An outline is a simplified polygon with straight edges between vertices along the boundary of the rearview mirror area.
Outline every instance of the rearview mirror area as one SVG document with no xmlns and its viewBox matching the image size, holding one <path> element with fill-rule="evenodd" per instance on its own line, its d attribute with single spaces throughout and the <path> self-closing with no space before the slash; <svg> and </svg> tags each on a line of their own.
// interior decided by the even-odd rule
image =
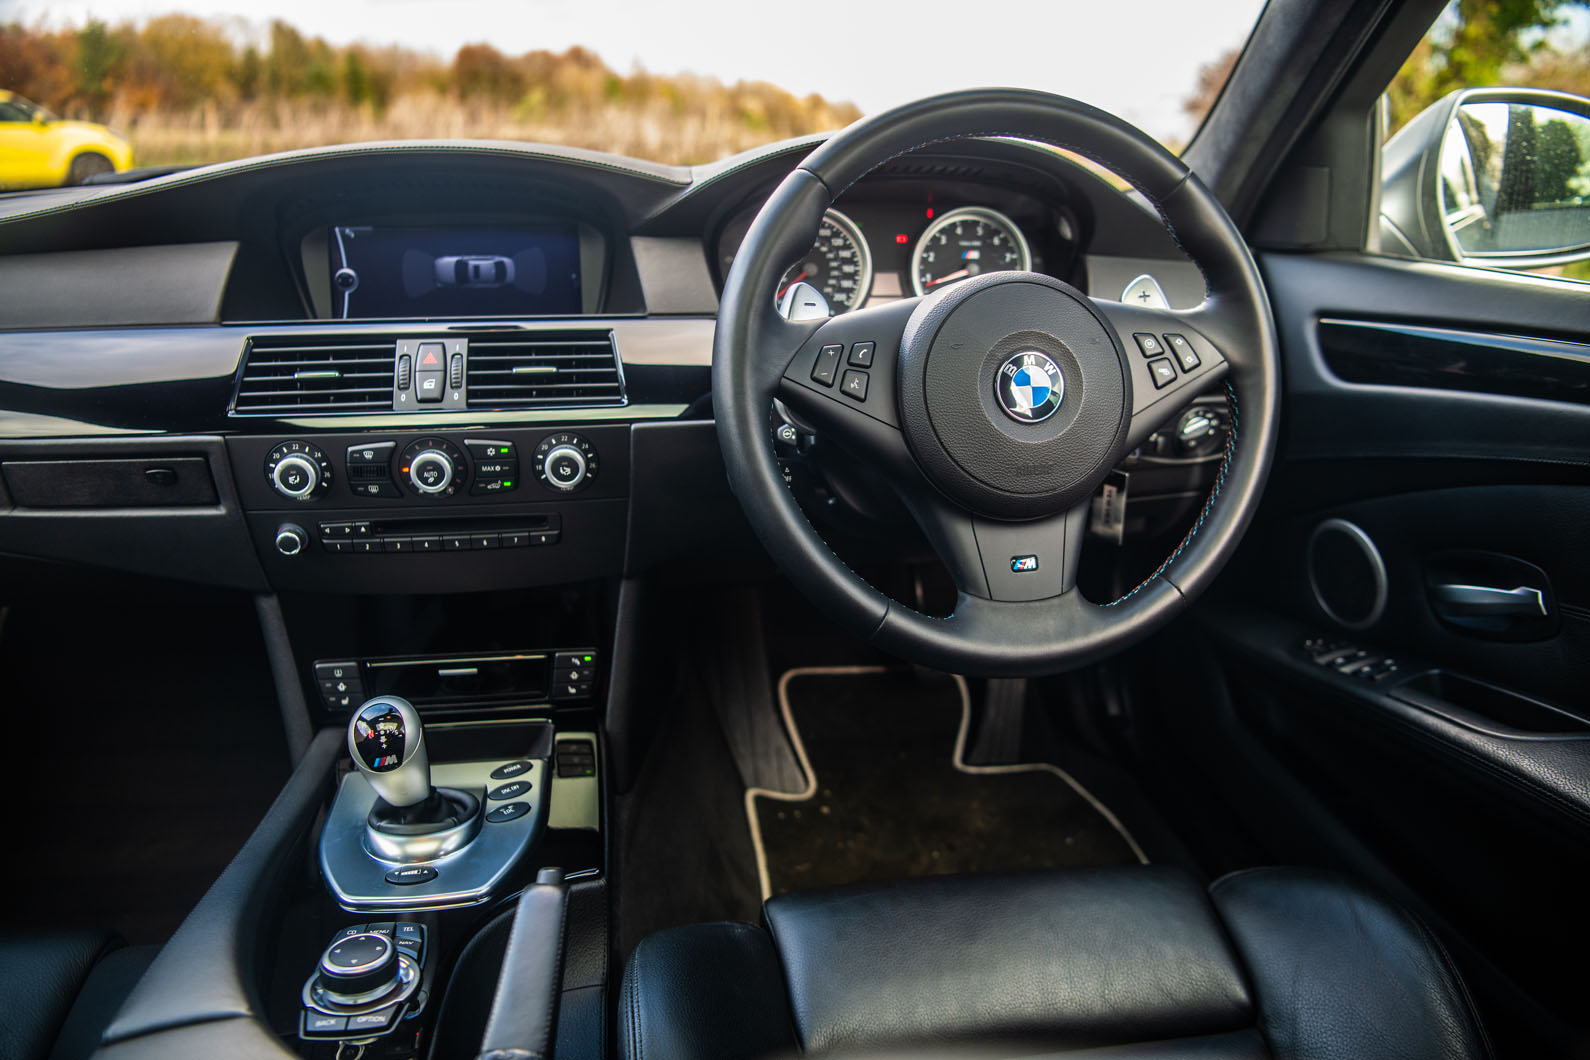
<svg viewBox="0 0 1590 1060">
<path fill-rule="evenodd" d="M 1566 94 L 1528 89 L 1479 89 L 1450 94 L 1413 119 L 1385 145 L 1380 225 L 1382 249 L 1390 253 L 1496 267 L 1537 268 L 1590 259 L 1590 100 Z"/>
</svg>

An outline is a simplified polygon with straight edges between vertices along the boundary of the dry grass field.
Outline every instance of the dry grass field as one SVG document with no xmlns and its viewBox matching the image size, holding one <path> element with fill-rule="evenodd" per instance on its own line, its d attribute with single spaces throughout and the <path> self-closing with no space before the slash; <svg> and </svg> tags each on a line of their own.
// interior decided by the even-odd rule
<svg viewBox="0 0 1590 1060">
<path fill-rule="evenodd" d="M 673 164 L 693 164 L 714 160 L 779 138 L 840 127 L 855 114 L 830 111 L 828 125 L 812 122 L 809 128 L 779 128 L 765 122 L 748 121 L 741 109 L 727 104 L 721 109 L 695 108 L 682 112 L 664 100 L 608 102 L 538 114 L 535 108 L 483 100 L 465 101 L 428 91 L 398 96 L 380 114 L 370 105 L 355 106 L 335 101 L 262 101 L 225 108 L 201 107 L 186 111 L 159 109 L 110 116 L 109 124 L 129 135 L 140 166 L 202 164 L 321 145 L 400 139 L 461 138 L 553 143 L 635 156 Z"/>
</svg>

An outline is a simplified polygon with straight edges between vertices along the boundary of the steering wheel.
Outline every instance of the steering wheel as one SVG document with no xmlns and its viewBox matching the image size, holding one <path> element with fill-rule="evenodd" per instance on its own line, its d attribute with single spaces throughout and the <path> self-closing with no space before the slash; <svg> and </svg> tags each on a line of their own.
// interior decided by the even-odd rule
<svg viewBox="0 0 1590 1060">
<path fill-rule="evenodd" d="M 1038 92 L 990 88 L 928 98 L 856 123 L 822 144 L 783 181 L 754 220 L 726 278 L 714 341 L 713 390 L 717 429 L 731 485 L 763 544 L 790 579 L 838 623 L 892 655 L 967 674 L 1027 676 L 1072 669 L 1114 652 L 1160 628 L 1208 586 L 1234 550 L 1259 501 L 1278 435 L 1278 349 L 1268 298 L 1246 243 L 1215 197 L 1177 158 L 1135 127 L 1081 102 Z M 1123 176 L 1154 206 L 1172 237 L 1204 274 L 1207 299 L 1188 312 L 1094 300 L 1064 282 L 1030 272 L 987 272 L 928 294 L 817 321 L 789 321 L 775 309 L 774 291 L 787 269 L 810 249 L 828 206 L 867 172 L 914 149 L 967 136 L 1020 138 L 1076 152 Z M 1232 424 L 1215 485 L 1187 537 L 1151 576 L 1117 601 L 1093 604 L 1075 588 L 1091 497 L 1111 469 L 1198 393 L 1224 378 Z M 926 616 L 884 595 L 847 567 L 814 529 L 783 479 L 770 443 L 770 411 L 775 397 L 857 461 L 866 461 L 890 481 L 957 583 L 957 604 L 948 618 Z"/>
</svg>

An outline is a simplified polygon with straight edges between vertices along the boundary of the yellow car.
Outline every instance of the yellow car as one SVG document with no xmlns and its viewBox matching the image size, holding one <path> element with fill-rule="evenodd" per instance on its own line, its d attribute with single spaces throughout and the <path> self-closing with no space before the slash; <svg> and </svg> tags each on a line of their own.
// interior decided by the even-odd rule
<svg viewBox="0 0 1590 1060">
<path fill-rule="evenodd" d="M 133 163 L 132 149 L 126 139 L 100 124 L 60 119 L 46 109 L 12 92 L 0 90 L 0 189 L 80 184 L 93 175 L 129 169 Z"/>
</svg>

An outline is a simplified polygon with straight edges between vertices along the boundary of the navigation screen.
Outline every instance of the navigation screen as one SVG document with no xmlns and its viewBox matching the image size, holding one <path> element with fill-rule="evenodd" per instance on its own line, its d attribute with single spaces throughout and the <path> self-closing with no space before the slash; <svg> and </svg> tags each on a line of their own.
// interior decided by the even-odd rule
<svg viewBox="0 0 1590 1060">
<path fill-rule="evenodd" d="M 332 228 L 328 242 L 334 312 L 338 318 L 400 318 L 413 317 L 578 315 L 582 309 L 579 236 L 575 225 L 461 228 L 342 226 Z"/>
</svg>

